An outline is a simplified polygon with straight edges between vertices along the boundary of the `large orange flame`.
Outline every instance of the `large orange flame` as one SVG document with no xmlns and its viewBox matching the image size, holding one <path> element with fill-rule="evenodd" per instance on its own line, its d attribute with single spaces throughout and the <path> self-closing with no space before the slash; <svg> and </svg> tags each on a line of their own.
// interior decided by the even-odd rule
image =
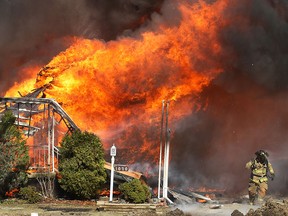
<svg viewBox="0 0 288 216">
<path fill-rule="evenodd" d="M 5 96 L 14 96 L 19 92 L 27 91 L 27 87 L 31 89 L 40 87 L 46 84 L 52 84 L 45 92 L 47 97 L 55 98 L 58 102 L 62 103 L 63 107 L 81 129 L 95 132 L 101 137 L 106 148 L 110 147 L 114 141 L 119 147 L 132 146 L 131 152 L 144 153 L 149 156 L 158 154 L 157 148 L 158 144 L 158 131 L 161 113 L 161 100 L 177 100 L 171 103 L 171 117 L 174 122 L 186 116 L 192 112 L 196 104 L 195 99 L 204 87 L 208 85 L 215 76 L 221 72 L 221 66 L 214 58 L 222 51 L 217 38 L 217 31 L 223 24 L 219 16 L 228 2 L 223 0 L 210 5 L 202 1 L 196 4 L 192 4 L 185 1 L 175 1 L 175 7 L 181 14 L 182 18 L 177 25 L 166 25 L 159 15 L 151 25 L 153 30 L 143 30 L 132 37 L 123 37 L 115 41 L 105 42 L 98 40 L 92 40 L 77 38 L 72 46 L 52 59 L 50 63 L 41 69 L 32 87 L 30 82 L 36 78 L 28 75 L 24 85 L 17 84 L 7 92 Z"/>
</svg>

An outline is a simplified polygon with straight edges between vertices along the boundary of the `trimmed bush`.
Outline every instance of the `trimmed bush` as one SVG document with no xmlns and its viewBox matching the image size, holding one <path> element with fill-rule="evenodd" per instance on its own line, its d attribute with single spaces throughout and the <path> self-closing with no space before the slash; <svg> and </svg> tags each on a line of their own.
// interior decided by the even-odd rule
<svg viewBox="0 0 288 216">
<path fill-rule="evenodd" d="M 72 198 L 85 199 L 89 199 L 97 197 L 99 191 L 106 180 L 106 172 L 104 166 L 105 161 L 104 158 L 104 150 L 101 142 L 98 136 L 92 133 L 87 132 L 75 131 L 73 134 L 65 136 L 62 141 L 60 151 L 61 157 L 59 161 L 59 168 L 60 174 L 59 183 L 61 188 Z"/>
<path fill-rule="evenodd" d="M 147 185 L 142 184 L 140 180 L 136 179 L 133 179 L 132 181 L 124 183 L 120 185 L 119 184 L 119 189 L 124 197 L 125 200 L 129 202 L 136 203 L 143 203 L 151 198 L 151 194 Z"/>
<path fill-rule="evenodd" d="M 37 192 L 36 188 L 33 186 L 30 186 L 26 187 L 20 188 L 19 195 L 18 193 L 19 198 L 27 201 L 27 202 L 32 204 L 35 203 L 42 201 L 42 197 L 39 192 Z"/>
</svg>

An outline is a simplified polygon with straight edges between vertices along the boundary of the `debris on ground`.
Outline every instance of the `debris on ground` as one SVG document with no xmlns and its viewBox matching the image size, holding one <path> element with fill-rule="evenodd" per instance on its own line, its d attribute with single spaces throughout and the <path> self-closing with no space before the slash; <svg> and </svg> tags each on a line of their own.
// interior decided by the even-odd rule
<svg viewBox="0 0 288 216">
<path fill-rule="evenodd" d="M 217 204 L 212 204 L 214 205 L 210 205 L 209 208 L 212 209 L 217 209 L 222 208 L 223 205 Z"/>
<path fill-rule="evenodd" d="M 177 208 L 175 210 L 167 212 L 166 215 L 167 216 L 184 216 L 184 212 L 181 210 Z"/>
<path fill-rule="evenodd" d="M 255 210 L 251 209 L 248 212 L 245 216 L 287 216 L 288 214 L 288 200 L 279 201 L 273 200 L 267 200 L 265 204 L 261 207 Z M 232 212 L 231 216 L 244 216 L 244 214 L 237 210 L 236 210 Z"/>
<path fill-rule="evenodd" d="M 183 216 L 185 215 L 183 211 L 177 208 L 176 209 L 169 211 L 163 214 L 163 216 Z M 134 216 L 136 215 L 139 216 L 156 216 L 160 215 L 154 212 L 145 212 L 138 214 L 134 214 Z"/>
<path fill-rule="evenodd" d="M 243 216 L 245 215 L 238 210 L 234 210 L 231 215 L 232 216 Z"/>
</svg>

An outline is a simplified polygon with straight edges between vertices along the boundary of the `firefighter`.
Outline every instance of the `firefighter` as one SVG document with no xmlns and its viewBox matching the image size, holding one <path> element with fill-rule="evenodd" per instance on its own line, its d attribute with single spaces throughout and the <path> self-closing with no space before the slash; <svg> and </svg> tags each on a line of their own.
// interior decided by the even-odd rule
<svg viewBox="0 0 288 216">
<path fill-rule="evenodd" d="M 250 161 L 246 164 L 246 168 L 251 170 L 251 175 L 249 181 L 249 186 L 248 190 L 249 194 L 249 200 L 251 205 L 255 205 L 256 197 L 261 202 L 265 196 L 268 188 L 268 177 L 270 177 L 272 181 L 273 180 L 275 176 L 275 174 L 273 168 L 271 164 L 268 160 L 268 156 L 269 156 L 267 152 L 263 150 L 260 150 L 255 153 L 256 157 L 256 158 Z"/>
</svg>

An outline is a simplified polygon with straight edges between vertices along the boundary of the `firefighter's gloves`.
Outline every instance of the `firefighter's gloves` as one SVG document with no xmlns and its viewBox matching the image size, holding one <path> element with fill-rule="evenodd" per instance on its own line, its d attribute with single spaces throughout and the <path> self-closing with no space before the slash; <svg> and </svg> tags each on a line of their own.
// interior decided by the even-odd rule
<svg viewBox="0 0 288 216">
<path fill-rule="evenodd" d="M 275 177 L 275 176 L 274 172 L 272 175 L 271 173 L 271 180 L 273 181 Z"/>
</svg>

